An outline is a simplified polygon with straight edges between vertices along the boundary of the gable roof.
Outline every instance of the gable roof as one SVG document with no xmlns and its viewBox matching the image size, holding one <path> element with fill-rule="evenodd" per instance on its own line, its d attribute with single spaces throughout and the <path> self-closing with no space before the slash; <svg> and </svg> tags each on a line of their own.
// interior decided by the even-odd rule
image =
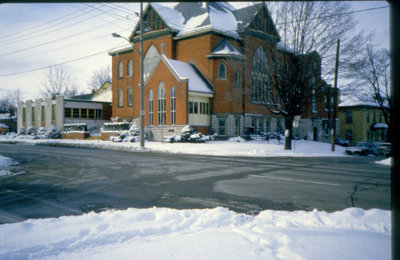
<svg viewBox="0 0 400 260">
<path fill-rule="evenodd" d="M 181 2 L 177 3 L 150 3 L 145 8 L 144 15 L 152 9 L 156 12 L 169 29 L 173 32 L 175 37 L 182 37 L 212 30 L 234 38 L 239 38 L 239 33 L 248 27 L 260 11 L 266 11 L 266 18 L 273 28 L 271 28 L 274 37 L 278 39 L 280 38 L 278 33 L 267 8 L 265 4 L 258 4 L 242 8 L 237 10 L 232 6 L 225 2 Z M 131 41 L 134 36 L 138 35 L 139 23 L 137 23 L 130 37 Z"/>
<path fill-rule="evenodd" d="M 187 63 L 171 59 L 168 59 L 165 55 L 161 55 L 161 59 L 167 66 L 175 76 L 178 80 L 182 81 L 187 80 L 188 82 L 188 90 L 192 92 L 196 92 L 209 94 L 213 94 L 212 89 L 208 82 L 206 82 L 200 73 L 191 65 Z"/>
<path fill-rule="evenodd" d="M 246 57 L 242 54 L 224 38 L 218 43 L 207 57 L 228 57 L 226 56 L 235 57 L 240 59 L 244 59 Z"/>
</svg>

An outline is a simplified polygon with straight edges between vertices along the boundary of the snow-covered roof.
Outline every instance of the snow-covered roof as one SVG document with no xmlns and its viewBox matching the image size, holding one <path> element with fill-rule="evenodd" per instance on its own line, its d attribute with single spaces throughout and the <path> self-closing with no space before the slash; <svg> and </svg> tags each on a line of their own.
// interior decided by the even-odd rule
<svg viewBox="0 0 400 260">
<path fill-rule="evenodd" d="M 166 23 L 169 27 L 178 32 L 176 36 L 181 36 L 204 30 L 212 29 L 220 31 L 231 35 L 237 38 L 237 20 L 231 11 L 236 10 L 230 4 L 223 2 L 182 2 L 177 4 L 163 3 L 151 3 L 152 6 Z"/>
<path fill-rule="evenodd" d="M 212 30 L 222 33 L 235 38 L 239 38 L 239 32 L 246 28 L 254 18 L 261 8 L 266 7 L 268 19 L 271 19 L 269 12 L 265 5 L 261 3 L 239 9 L 234 9 L 236 8 L 226 2 L 181 2 L 177 3 L 152 3 L 147 5 L 144 11 L 146 13 L 151 6 L 156 11 L 169 28 L 176 32 L 176 37 L 183 37 L 205 31 Z M 129 38 L 131 39 L 138 33 L 139 25 L 138 23 Z M 276 35 L 278 34 L 274 24 L 272 23 L 274 27 L 273 29 Z"/>
<path fill-rule="evenodd" d="M 344 95 L 346 96 L 341 96 L 341 101 L 339 105 L 339 107 L 345 107 L 364 106 L 374 107 L 378 108 L 379 106 L 379 104 L 373 101 L 370 97 L 366 96 L 358 95 Z"/>
<path fill-rule="evenodd" d="M 171 59 L 168 59 L 165 55 L 161 55 L 162 59 L 175 75 L 177 76 L 179 80 L 188 80 L 188 85 L 189 91 L 194 92 L 198 92 L 203 93 L 212 94 L 213 92 L 208 83 L 204 80 L 196 69 L 191 65 L 187 63 Z"/>
<path fill-rule="evenodd" d="M 5 120 L 12 119 L 12 118 L 9 113 L 0 113 L 0 120 Z"/>
<path fill-rule="evenodd" d="M 285 51 L 285 52 L 294 53 L 294 50 L 287 45 L 282 42 L 278 42 L 277 45 L 278 50 Z"/>
<path fill-rule="evenodd" d="M 244 58 L 244 55 L 243 55 L 233 46 L 225 39 L 222 39 L 215 47 L 211 52 L 210 56 L 235 56 L 240 58 Z"/>
</svg>

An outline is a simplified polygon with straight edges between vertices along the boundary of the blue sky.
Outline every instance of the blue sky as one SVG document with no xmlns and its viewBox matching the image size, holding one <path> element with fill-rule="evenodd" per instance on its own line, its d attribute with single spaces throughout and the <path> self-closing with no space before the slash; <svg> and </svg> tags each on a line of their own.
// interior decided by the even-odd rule
<svg viewBox="0 0 400 260">
<path fill-rule="evenodd" d="M 111 37 L 111 32 L 116 32 L 122 35 L 128 36 L 139 18 L 133 13 L 139 11 L 139 3 L 119 3 L 97 4 L 93 3 L 53 4 L 21 4 L 0 4 L 0 97 L 17 89 L 21 89 L 24 99 L 35 99 L 40 97 L 40 86 L 44 70 L 39 69 L 52 65 L 74 60 L 78 60 L 65 64 L 66 68 L 74 74 L 82 90 L 88 90 L 87 82 L 94 71 L 111 65 L 111 57 L 107 54 L 109 50 L 126 46 L 125 41 Z M 389 48 L 389 8 L 357 13 L 354 18 L 358 23 L 357 30 L 374 31 L 376 43 L 381 47 Z M 377 7 L 388 6 L 386 1 L 357 1 L 351 3 L 353 10 L 359 10 Z M 31 70 L 36 70 L 31 72 L 19 73 Z M 13 74 L 6 77 L 5 74 Z"/>
</svg>

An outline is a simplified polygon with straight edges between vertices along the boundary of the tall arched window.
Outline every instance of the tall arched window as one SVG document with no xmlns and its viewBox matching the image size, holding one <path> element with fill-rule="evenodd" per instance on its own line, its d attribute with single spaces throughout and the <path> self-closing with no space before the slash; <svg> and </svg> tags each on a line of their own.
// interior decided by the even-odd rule
<svg viewBox="0 0 400 260">
<path fill-rule="evenodd" d="M 269 73 L 269 69 L 267 57 L 265 52 L 263 48 L 259 46 L 256 51 L 254 55 L 252 63 L 251 78 L 251 93 L 252 101 L 257 102 L 267 102 L 269 93 L 270 92 L 269 85 L 270 78 Z"/>
<path fill-rule="evenodd" d="M 118 77 L 121 78 L 123 77 L 123 64 L 121 60 L 118 65 Z"/>
<path fill-rule="evenodd" d="M 144 58 L 144 80 L 146 81 L 147 79 L 150 75 L 157 65 L 160 59 L 160 56 L 156 48 L 152 45 L 147 52 Z"/>
<path fill-rule="evenodd" d="M 127 72 L 127 76 L 132 76 L 133 74 L 133 64 L 131 59 L 129 59 L 128 62 L 127 66 L 128 70 Z"/>
<path fill-rule="evenodd" d="M 175 89 L 173 85 L 171 88 L 170 96 L 170 100 L 171 108 L 170 106 L 171 114 L 171 125 L 176 124 L 176 100 Z"/>
<path fill-rule="evenodd" d="M 164 83 L 161 81 L 158 88 L 157 103 L 157 113 L 158 125 L 165 125 L 166 121 L 166 91 Z"/>
<path fill-rule="evenodd" d="M 152 89 L 150 89 L 148 95 L 148 125 L 153 125 L 153 93 Z"/>
<path fill-rule="evenodd" d="M 221 63 L 218 68 L 218 79 L 226 79 L 226 67 L 224 63 Z"/>
</svg>

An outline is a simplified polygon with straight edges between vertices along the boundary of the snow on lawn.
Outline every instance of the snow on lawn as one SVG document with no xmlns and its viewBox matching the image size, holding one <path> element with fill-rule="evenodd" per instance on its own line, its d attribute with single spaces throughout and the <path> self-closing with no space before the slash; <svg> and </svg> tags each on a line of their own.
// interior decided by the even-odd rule
<svg viewBox="0 0 400 260">
<path fill-rule="evenodd" d="M 245 141 L 237 138 L 229 141 L 212 141 L 204 143 L 166 143 L 145 141 L 145 151 L 194 154 L 224 156 L 248 156 L 271 157 L 291 157 L 295 156 L 300 157 L 315 157 L 338 156 L 345 156 L 345 147 L 335 146 L 335 152 L 331 152 L 331 145 L 327 143 L 301 140 L 293 141 L 291 151 L 284 150 L 283 144 L 276 141 Z M 13 138 L 9 139 L 1 136 L 0 141 L 16 141 L 34 144 L 56 144 L 54 145 L 65 144 L 70 146 L 94 148 L 130 151 L 135 150 L 139 150 L 140 146 L 139 142 L 130 143 L 128 142 L 116 142 L 96 140 L 72 140 L 62 139 L 42 140 L 38 139 L 34 140 Z"/>
<path fill-rule="evenodd" d="M 316 259 L 390 259 L 390 212 L 376 209 L 366 210 L 351 208 L 339 212 L 329 213 L 315 210 L 311 212 L 299 211 L 292 212 L 265 210 L 254 216 L 235 213 L 224 208 L 193 210 L 179 210 L 163 208 L 131 209 L 124 210 L 111 210 L 99 213 L 90 213 L 80 216 L 66 216 L 58 218 L 29 220 L 19 223 L 0 225 L 0 259 L 7 259 L 158 259 L 162 260 L 173 259 Z"/>
</svg>

